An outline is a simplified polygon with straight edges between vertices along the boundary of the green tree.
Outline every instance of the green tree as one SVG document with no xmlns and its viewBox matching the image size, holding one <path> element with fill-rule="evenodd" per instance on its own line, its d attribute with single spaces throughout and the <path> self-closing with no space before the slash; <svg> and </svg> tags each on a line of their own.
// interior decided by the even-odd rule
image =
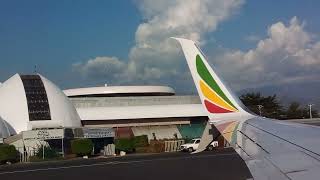
<svg viewBox="0 0 320 180">
<path fill-rule="evenodd" d="M 303 110 L 303 117 L 301 118 L 310 118 L 310 112 L 309 107 L 305 107 Z M 313 108 L 311 114 L 312 114 L 312 118 L 319 118 L 319 114 L 317 110 Z"/>
<path fill-rule="evenodd" d="M 245 106 L 253 112 L 259 115 L 260 114 L 259 110 L 258 105 L 262 105 L 261 111 L 261 115 L 265 117 L 272 118 L 280 119 L 283 114 L 283 107 L 280 103 L 275 94 L 271 96 L 267 96 L 265 97 L 260 94 L 262 93 L 255 93 L 251 92 L 253 93 L 247 93 L 240 96 L 240 100 L 242 101 Z"/>
<path fill-rule="evenodd" d="M 286 112 L 286 119 L 298 119 L 303 118 L 304 112 L 303 113 L 303 109 L 300 108 L 300 103 L 296 102 L 292 102 L 288 107 L 287 111 Z"/>
<path fill-rule="evenodd" d="M 286 118 L 284 119 L 297 119 L 310 118 L 310 114 L 309 107 L 306 106 L 304 107 L 301 106 L 300 103 L 296 102 L 292 102 L 288 107 L 287 111 L 286 112 Z M 316 109 L 312 109 L 312 117 L 314 118 L 318 118 L 319 116 L 318 111 Z"/>
</svg>

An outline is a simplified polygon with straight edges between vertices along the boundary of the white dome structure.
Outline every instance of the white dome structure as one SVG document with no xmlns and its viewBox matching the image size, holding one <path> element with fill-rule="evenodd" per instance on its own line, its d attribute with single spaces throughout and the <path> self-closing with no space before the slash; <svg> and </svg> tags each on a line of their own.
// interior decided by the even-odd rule
<svg viewBox="0 0 320 180">
<path fill-rule="evenodd" d="M 12 135 L 15 135 L 16 133 L 12 127 L 10 126 L 12 125 L 10 125 L 0 117 L 0 138 L 6 138 Z"/>
<path fill-rule="evenodd" d="M 34 75 L 22 75 L 16 74 L 6 81 L 0 86 L 0 116 L 9 124 L 10 124 L 17 133 L 28 130 L 40 128 L 79 127 L 81 127 L 81 122 L 79 116 L 73 105 L 61 90 L 49 80 L 38 74 Z"/>
</svg>

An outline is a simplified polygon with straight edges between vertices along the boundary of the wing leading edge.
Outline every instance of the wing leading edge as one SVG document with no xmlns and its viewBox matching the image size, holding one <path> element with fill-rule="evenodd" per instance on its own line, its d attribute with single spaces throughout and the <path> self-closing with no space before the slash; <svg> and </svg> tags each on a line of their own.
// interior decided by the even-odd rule
<svg viewBox="0 0 320 180">
<path fill-rule="evenodd" d="M 320 140 L 317 138 L 320 137 L 320 128 L 312 126 L 292 123 L 284 123 L 279 121 L 258 117 L 246 111 L 246 109 L 227 87 L 217 75 L 209 64 L 201 51 L 193 41 L 180 38 L 174 38 L 179 42 L 182 47 L 195 84 L 203 106 L 207 111 L 209 119 L 209 123 L 214 125 L 245 161 L 254 179 L 319 179 L 320 165 Z M 201 142 L 207 142 L 209 138 L 208 132 L 206 129 L 203 134 Z M 205 150 L 206 144 L 199 144 L 199 151 Z"/>
</svg>

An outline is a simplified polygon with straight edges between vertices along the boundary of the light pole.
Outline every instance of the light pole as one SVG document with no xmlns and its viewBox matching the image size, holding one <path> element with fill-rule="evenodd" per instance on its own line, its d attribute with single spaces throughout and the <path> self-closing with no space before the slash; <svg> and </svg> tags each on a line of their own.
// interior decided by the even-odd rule
<svg viewBox="0 0 320 180">
<path fill-rule="evenodd" d="M 263 105 L 257 105 L 257 108 L 258 106 L 260 116 L 262 116 L 262 111 L 261 110 L 263 107 Z"/>
<path fill-rule="evenodd" d="M 308 105 L 309 107 L 309 111 L 310 119 L 312 119 L 312 106 L 315 104 L 310 104 Z"/>
</svg>

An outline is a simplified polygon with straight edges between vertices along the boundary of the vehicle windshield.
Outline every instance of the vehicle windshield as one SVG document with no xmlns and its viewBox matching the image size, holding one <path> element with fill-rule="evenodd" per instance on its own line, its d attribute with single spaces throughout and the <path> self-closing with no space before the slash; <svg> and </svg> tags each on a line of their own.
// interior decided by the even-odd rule
<svg viewBox="0 0 320 180">
<path fill-rule="evenodd" d="M 190 142 L 191 144 L 195 143 L 196 139 L 192 139 Z"/>
</svg>

